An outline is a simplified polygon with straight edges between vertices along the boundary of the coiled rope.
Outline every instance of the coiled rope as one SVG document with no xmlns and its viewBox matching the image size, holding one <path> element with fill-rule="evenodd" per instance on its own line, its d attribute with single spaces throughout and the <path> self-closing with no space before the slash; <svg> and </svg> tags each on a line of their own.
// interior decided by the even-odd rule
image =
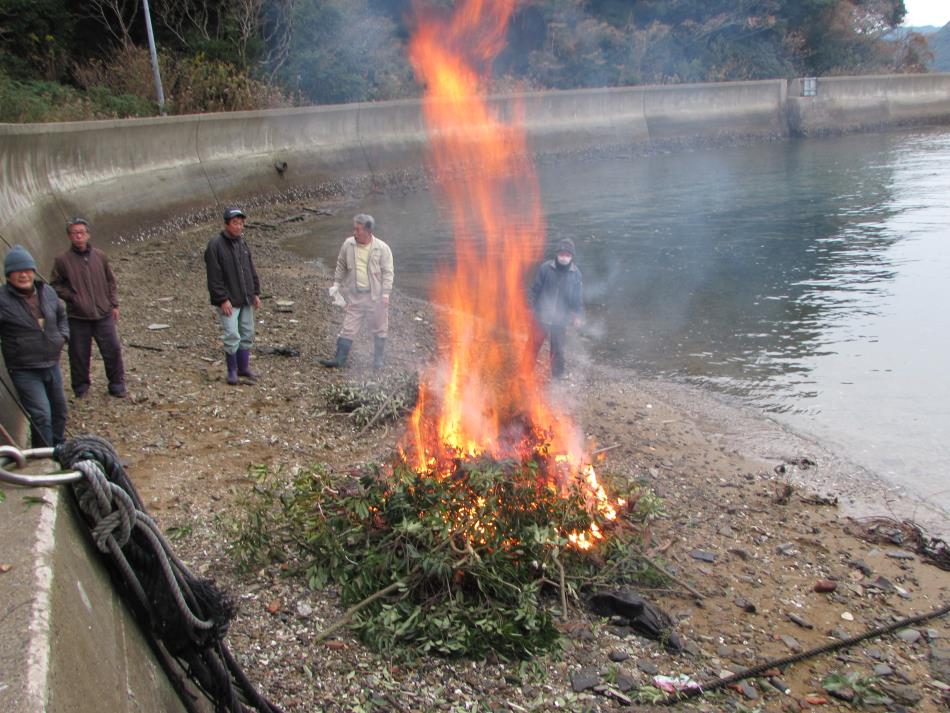
<svg viewBox="0 0 950 713">
<path fill-rule="evenodd" d="M 67 441 L 54 449 L 54 457 L 64 468 L 79 471 L 84 476 L 71 484 L 71 490 L 82 513 L 96 547 L 104 554 L 116 587 L 139 622 L 159 660 L 189 713 L 196 712 L 194 695 L 185 685 L 170 659 L 175 659 L 214 706 L 215 713 L 280 713 L 280 709 L 262 696 L 250 682 L 226 646 L 224 638 L 235 613 L 235 602 L 210 581 L 195 577 L 175 555 L 156 523 L 145 511 L 143 504 L 110 443 L 96 436 L 82 436 Z"/>
</svg>

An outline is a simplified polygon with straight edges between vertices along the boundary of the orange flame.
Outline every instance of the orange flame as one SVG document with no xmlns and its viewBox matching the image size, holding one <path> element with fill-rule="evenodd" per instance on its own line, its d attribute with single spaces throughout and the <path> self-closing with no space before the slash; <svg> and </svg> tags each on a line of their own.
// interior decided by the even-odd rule
<svg viewBox="0 0 950 713">
<path fill-rule="evenodd" d="M 452 15 L 437 15 L 416 4 L 417 16 L 421 18 L 410 45 L 410 61 L 425 90 L 423 112 L 430 140 L 429 165 L 450 215 L 455 241 L 455 264 L 437 273 L 432 299 L 443 308 L 439 313 L 440 358 L 420 386 L 420 396 L 401 451 L 419 472 L 437 475 L 455 458 L 488 454 L 496 458 L 562 455 L 570 465 L 569 478 L 593 479 L 592 500 L 608 502 L 592 471 L 581 475 L 581 436 L 569 418 L 549 405 L 533 361 L 525 358 L 526 339 L 534 324 L 527 300 L 526 283 L 544 250 L 545 230 L 537 179 L 521 123 L 523 112 L 513 97 L 506 104 L 486 98 L 492 62 L 504 46 L 507 25 L 515 0 L 461 0 Z"/>
</svg>

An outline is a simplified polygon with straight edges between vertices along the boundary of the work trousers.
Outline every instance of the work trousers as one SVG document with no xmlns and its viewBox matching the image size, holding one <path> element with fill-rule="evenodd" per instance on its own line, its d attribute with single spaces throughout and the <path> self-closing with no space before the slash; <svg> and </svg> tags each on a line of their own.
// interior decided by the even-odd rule
<svg viewBox="0 0 950 713">
<path fill-rule="evenodd" d="M 550 361 L 551 378 L 558 378 L 564 375 L 565 367 L 566 326 L 562 325 L 542 324 L 544 325 L 535 324 L 529 336 L 528 349 L 528 356 L 531 365 L 535 364 L 539 352 L 546 338 L 549 340 Z"/>
<path fill-rule="evenodd" d="M 69 319 L 70 336 L 68 349 L 72 390 L 77 397 L 81 397 L 88 391 L 90 384 L 90 366 L 93 339 L 102 357 L 108 381 L 108 392 L 119 395 L 125 393 L 124 367 L 115 318 L 111 315 L 97 320 Z"/>
<path fill-rule="evenodd" d="M 381 300 L 374 301 L 370 292 L 361 292 L 355 291 L 348 294 L 343 323 L 339 336 L 341 338 L 352 340 L 358 335 L 364 323 L 368 324 L 370 330 L 375 337 L 386 338 L 388 333 L 388 305 Z"/>
<path fill-rule="evenodd" d="M 253 343 L 255 331 L 254 309 L 250 305 L 241 307 L 233 307 L 231 315 L 227 316 L 218 308 L 218 319 L 223 331 L 222 340 L 226 354 L 235 354 L 239 349 L 249 350 Z"/>
<path fill-rule="evenodd" d="M 29 416 L 31 423 L 31 443 L 33 448 L 52 447 L 63 442 L 67 415 L 67 405 L 60 368 L 57 364 L 50 367 L 34 369 L 14 369 L 8 371 L 18 394 L 19 400 Z"/>
</svg>

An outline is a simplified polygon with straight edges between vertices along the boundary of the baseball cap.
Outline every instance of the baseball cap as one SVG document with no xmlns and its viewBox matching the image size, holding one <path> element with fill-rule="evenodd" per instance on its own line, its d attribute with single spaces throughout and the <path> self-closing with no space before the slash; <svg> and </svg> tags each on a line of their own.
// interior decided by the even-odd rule
<svg viewBox="0 0 950 713">
<path fill-rule="evenodd" d="M 225 222 L 227 222 L 234 218 L 239 217 L 246 218 L 245 214 L 240 208 L 234 207 L 228 207 L 224 212 L 223 217 Z"/>
</svg>

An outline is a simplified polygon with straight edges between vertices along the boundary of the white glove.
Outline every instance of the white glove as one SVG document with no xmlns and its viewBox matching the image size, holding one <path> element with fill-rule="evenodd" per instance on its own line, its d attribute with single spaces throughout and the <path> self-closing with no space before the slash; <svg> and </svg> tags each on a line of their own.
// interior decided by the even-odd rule
<svg viewBox="0 0 950 713">
<path fill-rule="evenodd" d="M 346 304 L 345 300 L 340 293 L 339 285 L 335 282 L 328 290 L 329 295 L 332 300 L 334 305 L 341 307 L 344 307 Z"/>
</svg>

